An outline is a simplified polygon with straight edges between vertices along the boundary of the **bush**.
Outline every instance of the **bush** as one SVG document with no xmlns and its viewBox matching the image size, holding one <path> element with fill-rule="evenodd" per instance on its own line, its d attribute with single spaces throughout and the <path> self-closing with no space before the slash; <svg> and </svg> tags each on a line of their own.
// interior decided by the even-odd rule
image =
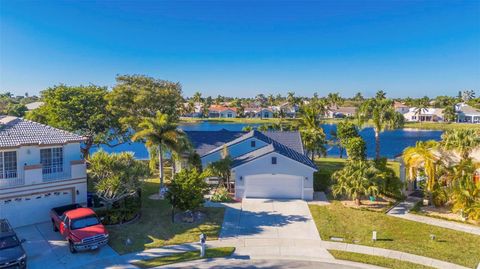
<svg viewBox="0 0 480 269">
<path fill-rule="evenodd" d="M 131 196 L 121 200 L 114 203 L 110 209 L 100 209 L 96 210 L 97 215 L 104 218 L 102 223 L 106 225 L 112 225 L 127 222 L 133 219 L 140 212 L 141 206 L 141 194 L 140 189 L 136 195 Z"/>
<path fill-rule="evenodd" d="M 208 184 L 204 181 L 205 176 L 201 174 L 195 169 L 189 170 L 186 169 L 177 174 L 176 174 L 169 187 L 166 197 L 173 206 L 183 211 L 189 210 L 193 210 L 203 205 L 204 201 L 204 196 L 208 191 Z"/>
<path fill-rule="evenodd" d="M 232 199 L 228 191 L 225 187 L 219 187 L 212 196 L 210 200 L 213 202 L 231 202 L 232 200 Z"/>
<path fill-rule="evenodd" d="M 321 170 L 314 173 L 314 181 L 313 183 L 314 191 L 322 191 L 326 192 L 330 187 L 332 183 L 331 177 L 333 173 L 332 171 L 322 170 Z"/>
</svg>

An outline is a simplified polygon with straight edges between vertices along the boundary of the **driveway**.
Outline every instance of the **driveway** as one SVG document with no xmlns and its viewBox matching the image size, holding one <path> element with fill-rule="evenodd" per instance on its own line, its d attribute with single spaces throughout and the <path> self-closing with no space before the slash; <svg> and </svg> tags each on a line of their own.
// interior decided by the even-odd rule
<svg viewBox="0 0 480 269">
<path fill-rule="evenodd" d="M 320 240 L 319 234 L 310 213 L 307 203 L 301 200 L 282 200 L 260 199 L 243 199 L 242 203 L 235 207 L 228 207 L 226 211 L 220 237 L 224 239 L 232 237 L 242 239 L 250 238 L 257 239 L 315 239 Z"/>
<path fill-rule="evenodd" d="M 27 253 L 28 265 L 28 269 L 43 268 L 53 269 L 60 268 L 79 268 L 86 264 L 92 263 L 99 260 L 111 257 L 118 256 L 116 252 L 108 246 L 103 247 L 97 251 L 87 252 L 83 252 L 72 254 L 69 251 L 67 242 L 63 238 L 58 232 L 53 232 L 52 227 L 50 222 L 43 223 L 17 228 L 15 230 L 20 239 L 25 239 L 26 241 L 23 245 Z"/>
</svg>

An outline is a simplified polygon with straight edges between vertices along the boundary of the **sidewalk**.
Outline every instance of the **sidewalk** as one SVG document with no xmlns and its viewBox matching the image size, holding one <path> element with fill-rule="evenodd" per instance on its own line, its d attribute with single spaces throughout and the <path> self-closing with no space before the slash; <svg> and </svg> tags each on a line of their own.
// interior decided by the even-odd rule
<svg viewBox="0 0 480 269">
<path fill-rule="evenodd" d="M 343 243 L 317 240 L 297 239 L 224 239 L 226 240 L 208 241 L 207 248 L 228 246 L 237 247 L 233 257 L 243 257 L 249 259 L 282 259 L 304 261 L 320 261 L 325 262 L 336 263 L 339 261 L 327 257 L 331 254 L 322 257 L 317 251 L 324 252 L 328 249 L 340 250 L 364 254 L 379 256 L 411 262 L 438 268 L 453 269 L 467 269 L 465 267 L 435 259 L 393 250 Z M 187 251 L 199 250 L 199 243 L 191 243 L 147 250 L 95 262 L 94 264 L 80 266 L 83 268 L 137 268 L 130 264 L 131 262 L 165 256 Z"/>
<path fill-rule="evenodd" d="M 468 233 L 478 235 L 480 235 L 480 228 L 472 225 L 464 224 L 452 221 L 445 220 L 424 216 L 409 213 L 410 209 L 420 200 L 415 199 L 417 198 L 408 197 L 405 201 L 400 203 L 389 211 L 387 214 L 391 216 L 397 217 L 409 220 L 423 223 L 436 226 L 450 229 Z"/>
</svg>

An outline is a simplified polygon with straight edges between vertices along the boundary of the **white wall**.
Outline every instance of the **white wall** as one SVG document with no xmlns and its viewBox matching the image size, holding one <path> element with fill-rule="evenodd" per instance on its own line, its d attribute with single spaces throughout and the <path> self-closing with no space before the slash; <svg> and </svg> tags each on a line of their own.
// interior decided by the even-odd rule
<svg viewBox="0 0 480 269">
<path fill-rule="evenodd" d="M 244 184 L 243 178 L 248 175 L 269 174 L 284 174 L 300 176 L 304 178 L 304 197 L 307 201 L 313 199 L 313 177 L 314 169 L 284 156 L 274 152 L 258 158 L 245 164 L 232 169 L 232 179 L 234 176 L 235 182 L 235 195 L 237 199 L 243 198 Z M 271 164 L 271 157 L 277 157 L 277 164 Z"/>
<path fill-rule="evenodd" d="M 263 147 L 267 145 L 268 144 L 264 142 L 255 138 L 249 138 L 239 143 L 232 145 L 228 147 L 228 151 L 231 157 L 234 158 L 245 154 L 252 151 Z M 219 151 L 212 153 L 201 158 L 202 164 L 204 168 L 209 164 L 213 162 L 217 161 L 221 159 L 222 149 L 219 150 Z M 256 143 L 255 147 L 251 147 L 251 141 L 257 141 L 254 143 Z"/>
</svg>

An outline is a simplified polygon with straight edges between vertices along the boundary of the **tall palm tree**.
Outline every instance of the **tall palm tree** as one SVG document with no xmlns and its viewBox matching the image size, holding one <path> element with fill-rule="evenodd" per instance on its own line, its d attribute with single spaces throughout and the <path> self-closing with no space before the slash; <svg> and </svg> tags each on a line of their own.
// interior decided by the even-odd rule
<svg viewBox="0 0 480 269">
<path fill-rule="evenodd" d="M 327 99 L 329 103 L 332 107 L 338 108 L 338 106 L 342 104 L 344 100 L 343 99 L 340 95 L 339 93 L 329 93 L 327 97 Z"/>
<path fill-rule="evenodd" d="M 201 93 L 197 91 L 197 92 L 194 93 L 193 97 L 193 101 L 197 103 L 201 103 L 202 101 L 202 95 Z"/>
<path fill-rule="evenodd" d="M 393 129 L 400 128 L 404 122 L 404 118 L 402 114 L 395 111 L 393 105 L 393 101 L 388 99 L 373 98 L 365 101 L 358 109 L 357 114 L 358 125 L 361 126 L 367 123 L 371 120 L 375 134 L 375 155 L 377 160 L 380 159 L 380 135 L 383 131 Z"/>
<path fill-rule="evenodd" d="M 446 131 L 442 136 L 442 144 L 445 149 L 449 150 L 453 150 L 457 151 L 460 155 L 462 159 L 467 159 L 471 153 L 475 148 L 480 147 L 480 131 L 473 129 L 452 129 Z"/>
<path fill-rule="evenodd" d="M 324 155 L 326 150 L 324 146 L 325 142 L 326 136 L 322 127 L 321 126 L 320 116 L 319 109 L 315 104 L 303 105 L 300 114 L 301 112 L 301 121 L 300 123 L 301 127 L 300 131 L 304 145 L 307 150 L 311 155 L 312 161 L 316 153 L 320 153 Z"/>
<path fill-rule="evenodd" d="M 145 141 L 147 147 L 157 147 L 158 151 L 160 185 L 159 194 L 161 198 L 163 194 L 162 190 L 164 186 L 164 167 L 163 150 L 166 149 L 174 151 L 178 149 L 178 145 L 185 135 L 183 131 L 177 128 L 177 124 L 171 121 L 168 115 L 157 112 L 156 117 L 154 118 L 145 118 L 138 126 L 142 129 L 134 134 L 132 138 L 133 141 L 137 141 L 141 140 Z"/>
<path fill-rule="evenodd" d="M 377 169 L 372 161 L 365 161 L 349 161 L 343 169 L 335 172 L 332 176 L 336 183 L 332 187 L 332 192 L 334 196 L 345 194 L 350 198 L 354 200 L 357 205 L 361 205 L 361 195 L 367 195 L 376 196 L 380 191 L 379 182 L 386 177 L 384 173 Z"/>
<path fill-rule="evenodd" d="M 417 174 L 419 168 L 423 168 L 427 177 L 426 188 L 427 192 L 432 192 L 434 187 L 437 180 L 436 175 L 437 166 L 440 159 L 439 155 L 435 153 L 438 147 L 438 143 L 432 139 L 428 141 L 418 141 L 415 146 L 409 147 L 406 148 L 403 153 L 403 158 L 406 168 L 409 172 L 409 176 L 410 180 L 416 180 Z"/>
<path fill-rule="evenodd" d="M 295 92 L 289 92 L 287 93 L 287 97 L 286 99 L 289 105 L 293 107 L 297 102 L 297 98 L 295 96 Z"/>
</svg>

